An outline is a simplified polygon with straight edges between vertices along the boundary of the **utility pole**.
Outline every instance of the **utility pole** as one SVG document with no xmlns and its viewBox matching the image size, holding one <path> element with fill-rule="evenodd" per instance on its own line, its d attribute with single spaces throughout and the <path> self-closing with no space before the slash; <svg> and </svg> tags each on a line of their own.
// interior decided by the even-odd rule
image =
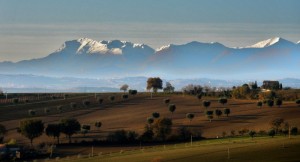
<svg viewBox="0 0 300 162">
<path fill-rule="evenodd" d="M 192 137 L 192 133 L 191 135 L 191 147 L 193 143 Z"/>
</svg>

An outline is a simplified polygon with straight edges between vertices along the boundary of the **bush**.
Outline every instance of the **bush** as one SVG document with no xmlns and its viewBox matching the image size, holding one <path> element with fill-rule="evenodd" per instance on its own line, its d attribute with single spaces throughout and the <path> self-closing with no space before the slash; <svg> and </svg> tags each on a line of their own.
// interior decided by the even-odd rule
<svg viewBox="0 0 300 162">
<path fill-rule="evenodd" d="M 257 104 L 257 106 L 261 108 L 263 106 L 263 102 L 262 101 L 258 101 Z"/>
<path fill-rule="evenodd" d="M 109 99 L 112 103 L 115 99 L 115 96 L 110 96 Z"/>
<path fill-rule="evenodd" d="M 227 103 L 227 99 L 225 98 L 221 98 L 217 101 L 223 105 Z"/>
<path fill-rule="evenodd" d="M 296 103 L 297 104 L 300 106 L 300 99 L 298 99 L 295 101 Z"/>
<path fill-rule="evenodd" d="M 273 138 L 274 137 L 276 133 L 274 129 L 271 129 L 268 133 L 268 135 L 272 137 Z"/>
<path fill-rule="evenodd" d="M 131 90 L 131 89 L 128 91 L 130 95 L 136 95 L 137 94 L 137 90 Z"/>
<path fill-rule="evenodd" d="M 153 118 L 159 118 L 160 116 L 161 115 L 157 112 L 153 112 L 155 113 L 152 113 Z"/>
<path fill-rule="evenodd" d="M 164 103 L 167 104 L 171 103 L 170 102 L 170 99 L 164 99 Z"/>
<path fill-rule="evenodd" d="M 102 104 L 103 103 L 103 99 L 102 98 L 98 98 L 97 100 L 99 104 Z"/>
<path fill-rule="evenodd" d="M 128 100 L 128 95 L 127 94 L 123 94 L 122 97 L 122 99 L 126 100 L 127 98 Z"/>
<path fill-rule="evenodd" d="M 291 134 L 293 135 L 297 135 L 298 133 L 298 128 L 296 127 L 292 127 L 291 130 Z"/>
<path fill-rule="evenodd" d="M 90 101 L 86 99 L 87 100 L 83 100 L 82 103 L 85 107 L 91 106 L 90 105 Z"/>
<path fill-rule="evenodd" d="M 272 100 L 267 100 L 267 104 L 269 107 L 273 107 L 274 103 L 274 101 Z"/>
</svg>

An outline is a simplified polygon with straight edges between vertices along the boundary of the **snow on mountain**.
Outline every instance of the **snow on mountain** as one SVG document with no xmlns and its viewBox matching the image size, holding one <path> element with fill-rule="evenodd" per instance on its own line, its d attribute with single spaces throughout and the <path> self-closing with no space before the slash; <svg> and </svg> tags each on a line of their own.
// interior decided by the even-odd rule
<svg viewBox="0 0 300 162">
<path fill-rule="evenodd" d="M 273 38 L 272 38 L 265 40 L 259 42 L 253 45 L 246 47 L 247 48 L 264 48 L 276 45 L 285 46 L 295 44 L 291 42 L 279 37 L 275 37 Z"/>
<path fill-rule="evenodd" d="M 108 54 L 119 55 L 123 54 L 123 50 L 128 48 L 133 49 L 146 49 L 144 48 L 152 49 L 148 46 L 143 44 L 134 44 L 130 42 L 122 41 L 118 40 L 106 41 L 105 40 L 101 41 L 97 41 L 87 38 L 82 38 L 75 40 L 67 41 L 62 45 L 63 46 L 56 51 L 54 52 L 58 53 L 61 52 L 65 52 L 79 54 Z"/>
<path fill-rule="evenodd" d="M 295 44 L 300 44 L 300 39 L 299 41 Z"/>
</svg>

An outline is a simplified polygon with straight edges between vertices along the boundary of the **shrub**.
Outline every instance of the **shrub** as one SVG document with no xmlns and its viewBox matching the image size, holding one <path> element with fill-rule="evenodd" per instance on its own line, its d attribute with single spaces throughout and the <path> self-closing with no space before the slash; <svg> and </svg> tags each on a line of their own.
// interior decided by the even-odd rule
<svg viewBox="0 0 300 162">
<path fill-rule="evenodd" d="M 223 105 L 227 103 L 227 99 L 225 98 L 221 98 L 217 101 Z"/>
<path fill-rule="evenodd" d="M 97 100 L 99 104 L 102 104 L 103 103 L 103 99 L 102 98 L 98 98 Z"/>
<path fill-rule="evenodd" d="M 291 130 L 291 134 L 293 135 L 297 135 L 298 133 L 298 128 L 296 127 L 292 127 Z"/>
<path fill-rule="evenodd" d="M 91 106 L 90 105 L 90 101 L 86 99 L 87 100 L 83 100 L 82 102 L 85 107 Z"/>
<path fill-rule="evenodd" d="M 299 105 L 297 106 L 300 106 L 300 99 L 298 99 L 294 102 Z"/>
<path fill-rule="evenodd" d="M 280 99 L 276 99 L 275 103 L 279 108 L 283 103 L 284 102 Z"/>
<path fill-rule="evenodd" d="M 98 121 L 99 122 L 95 122 L 95 127 L 99 128 L 98 129 L 102 126 L 102 122 Z"/>
<path fill-rule="evenodd" d="M 128 91 L 130 95 L 136 95 L 137 94 L 137 90 L 131 90 L 131 89 Z"/>
<path fill-rule="evenodd" d="M 159 118 L 160 116 L 161 115 L 157 112 L 153 112 L 155 113 L 152 113 L 153 118 Z"/>
<path fill-rule="evenodd" d="M 164 99 L 164 103 L 167 104 L 171 103 L 170 102 L 170 99 Z"/>
<path fill-rule="evenodd" d="M 120 143 L 125 143 L 137 141 L 138 134 L 137 133 L 133 131 L 117 130 L 118 131 L 111 132 L 107 137 L 107 141 L 111 142 Z"/>
<path fill-rule="evenodd" d="M 252 131 L 248 131 L 250 132 L 248 133 L 251 138 L 253 139 L 253 138 L 256 133 L 254 130 L 250 130 Z"/>
<path fill-rule="evenodd" d="M 205 108 L 208 108 L 210 106 L 211 102 L 209 101 L 203 101 L 202 103 Z"/>
<path fill-rule="evenodd" d="M 263 104 L 263 102 L 262 101 L 258 101 L 257 104 L 258 107 L 262 108 Z"/>
<path fill-rule="evenodd" d="M 272 137 L 273 138 L 274 137 L 276 133 L 274 129 L 271 129 L 268 133 L 268 135 Z"/>
<path fill-rule="evenodd" d="M 215 113 L 218 118 L 222 115 L 222 111 L 218 109 L 217 110 L 216 108 Z"/>
<path fill-rule="evenodd" d="M 269 107 L 273 107 L 274 103 L 274 101 L 272 100 L 267 100 L 267 104 Z"/>
<path fill-rule="evenodd" d="M 196 96 L 198 100 L 201 100 L 202 96 L 201 94 L 197 94 L 197 96 Z"/>
<path fill-rule="evenodd" d="M 127 94 L 123 94 L 122 97 L 122 99 L 126 100 L 127 98 L 128 100 L 128 95 Z"/>
<path fill-rule="evenodd" d="M 115 96 L 110 96 L 109 99 L 112 103 L 115 99 Z"/>
</svg>

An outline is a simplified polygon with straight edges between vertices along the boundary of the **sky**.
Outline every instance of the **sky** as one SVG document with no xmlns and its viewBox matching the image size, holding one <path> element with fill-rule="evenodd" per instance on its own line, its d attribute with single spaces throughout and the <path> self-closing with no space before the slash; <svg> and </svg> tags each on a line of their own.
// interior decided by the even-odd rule
<svg viewBox="0 0 300 162">
<path fill-rule="evenodd" d="M 135 43 L 145 43 L 155 49 L 168 44 L 184 44 L 192 41 L 207 42 L 219 42 L 229 47 L 240 47 L 254 44 L 259 41 L 274 37 L 281 37 L 293 42 L 298 42 L 300 39 L 300 0 L 294 0 L 185 0 L 42 0 L 0 0 L 0 61 L 17 61 L 30 59 L 44 57 L 58 49 L 65 41 L 85 37 L 100 41 L 103 40 L 114 40 L 116 39 L 128 41 Z"/>
</svg>

